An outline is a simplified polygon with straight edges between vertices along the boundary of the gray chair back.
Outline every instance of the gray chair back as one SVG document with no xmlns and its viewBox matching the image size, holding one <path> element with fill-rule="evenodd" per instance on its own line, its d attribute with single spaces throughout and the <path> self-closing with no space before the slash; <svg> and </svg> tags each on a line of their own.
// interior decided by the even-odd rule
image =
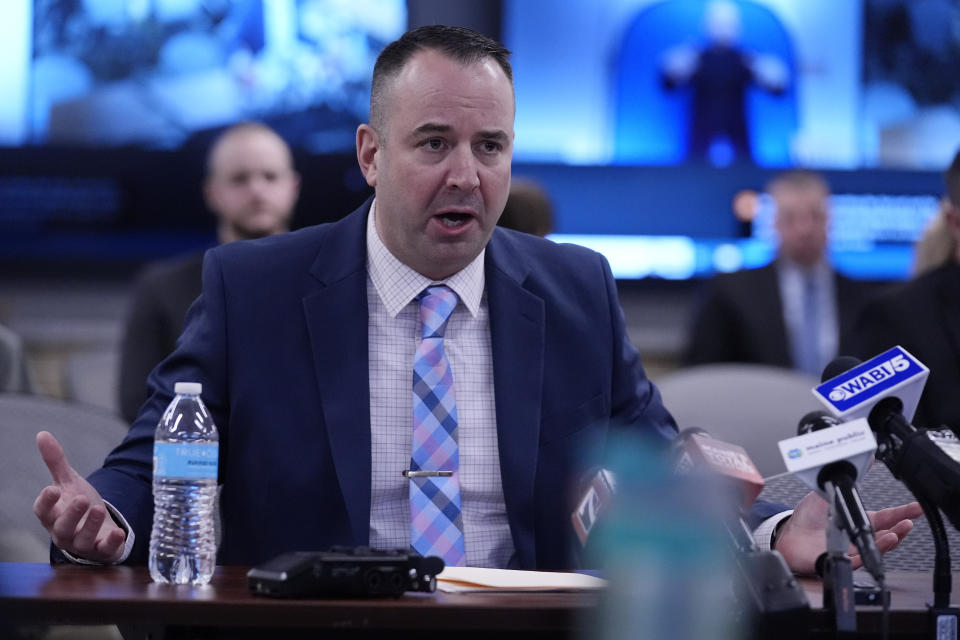
<svg viewBox="0 0 960 640">
<path fill-rule="evenodd" d="M 33 386 L 26 359 L 21 338 L 7 327 L 0 325 L 0 392 L 12 392 L 29 393 L 33 391 Z"/>
<path fill-rule="evenodd" d="M 48 560 L 49 536 L 33 515 L 33 502 L 41 489 L 51 483 L 50 475 L 36 448 L 36 433 L 41 430 L 50 431 L 62 444 L 69 461 L 81 475 L 86 475 L 100 467 L 107 454 L 122 440 L 128 428 L 127 424 L 108 411 L 38 396 L 14 394 L 0 394 L 0 431 L 3 435 L 0 450 L 0 561 L 43 562 Z"/>
<path fill-rule="evenodd" d="M 691 367 L 667 374 L 656 381 L 666 406 L 675 418 L 681 430 L 690 427 L 701 427 L 717 438 L 744 447 L 763 477 L 786 472 L 778 446 L 777 441 L 796 435 L 798 420 L 809 411 L 822 408 L 810 392 L 818 382 L 814 377 L 789 370 L 770 366 L 750 364 L 711 364 Z"/>
</svg>

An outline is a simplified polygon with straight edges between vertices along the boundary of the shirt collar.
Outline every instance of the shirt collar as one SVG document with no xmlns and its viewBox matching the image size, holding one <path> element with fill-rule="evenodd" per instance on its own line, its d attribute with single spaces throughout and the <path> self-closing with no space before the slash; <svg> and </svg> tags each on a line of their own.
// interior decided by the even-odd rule
<svg viewBox="0 0 960 640">
<path fill-rule="evenodd" d="M 829 278 L 832 271 L 829 264 L 825 260 L 821 260 L 814 264 L 809 266 L 803 266 L 796 262 L 785 256 L 779 256 L 777 260 L 778 269 L 783 273 L 788 273 L 793 276 L 804 278 L 811 277 L 822 280 Z"/>
<path fill-rule="evenodd" d="M 376 230 L 375 219 L 377 202 L 375 198 L 368 213 L 366 241 L 367 249 L 367 270 L 376 291 L 390 316 L 394 317 L 430 284 L 445 284 L 452 289 L 472 316 L 477 317 L 485 285 L 484 259 L 485 255 L 485 247 L 476 258 L 460 271 L 441 281 L 435 281 L 425 277 L 397 259 L 384 244 Z"/>
</svg>

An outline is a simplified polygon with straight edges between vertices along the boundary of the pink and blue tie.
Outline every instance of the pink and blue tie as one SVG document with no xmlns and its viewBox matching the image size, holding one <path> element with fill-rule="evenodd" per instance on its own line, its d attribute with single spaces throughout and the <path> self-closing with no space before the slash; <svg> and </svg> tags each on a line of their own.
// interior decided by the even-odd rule
<svg viewBox="0 0 960 640">
<path fill-rule="evenodd" d="M 452 374 L 444 351 L 443 338 L 447 322 L 458 302 L 457 294 L 443 284 L 427 287 L 420 297 L 420 313 L 422 324 L 422 338 L 415 354 L 413 376 L 413 439 L 411 471 L 453 471 L 451 476 L 410 477 L 411 546 L 423 556 L 433 555 L 441 557 L 447 565 L 460 566 L 465 565 L 465 557 L 459 476 L 458 421 Z"/>
</svg>

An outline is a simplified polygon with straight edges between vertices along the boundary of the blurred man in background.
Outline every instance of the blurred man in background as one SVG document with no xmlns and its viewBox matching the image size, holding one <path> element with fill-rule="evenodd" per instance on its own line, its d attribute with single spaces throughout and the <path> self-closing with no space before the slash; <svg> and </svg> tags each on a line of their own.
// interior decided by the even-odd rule
<svg viewBox="0 0 960 640">
<path fill-rule="evenodd" d="M 780 243 L 776 259 L 767 266 L 717 276 L 708 286 L 706 294 L 695 316 L 684 360 L 687 365 L 721 362 L 757 363 L 797 369 L 819 378 L 824 366 L 839 353 L 846 353 L 847 338 L 863 299 L 863 286 L 835 272 L 826 259 L 829 187 L 819 174 L 806 171 L 789 171 L 775 178 L 767 188 L 776 205 L 776 228 Z"/>
<path fill-rule="evenodd" d="M 553 232 L 554 223 L 553 204 L 544 189 L 535 181 L 513 178 L 507 201 L 498 223 L 499 226 L 543 237 L 547 236 Z"/>
<path fill-rule="evenodd" d="M 930 368 L 930 372 L 913 421 L 918 427 L 935 427 L 946 425 L 960 432 L 960 277 L 960 151 L 945 173 L 947 194 L 938 217 L 934 219 L 917 248 L 916 278 L 879 295 L 867 305 L 856 323 L 855 344 L 852 353 L 864 360 L 899 344 Z"/>
<path fill-rule="evenodd" d="M 232 126 L 217 138 L 208 154 L 207 173 L 203 189 L 206 203 L 217 219 L 218 240 L 221 244 L 240 240 L 264 237 L 288 231 L 300 189 L 300 179 L 293 167 L 291 151 L 282 138 L 266 125 L 249 121 Z M 151 370 L 174 349 L 177 338 L 183 330 L 186 311 L 201 292 L 202 251 L 147 266 L 137 280 L 130 312 L 127 319 L 122 346 L 118 384 L 119 404 L 122 417 L 132 423 L 147 395 L 146 379 Z"/>
</svg>

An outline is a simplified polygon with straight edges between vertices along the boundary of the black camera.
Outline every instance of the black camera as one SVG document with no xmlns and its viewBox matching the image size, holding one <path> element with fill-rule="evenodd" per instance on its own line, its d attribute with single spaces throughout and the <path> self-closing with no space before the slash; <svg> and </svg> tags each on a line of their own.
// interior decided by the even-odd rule
<svg viewBox="0 0 960 640">
<path fill-rule="evenodd" d="M 424 557 L 401 549 L 372 549 L 368 547 L 333 547 L 327 552 L 287 552 L 251 569 L 247 574 L 249 590 L 254 594 L 281 597 L 396 597 L 407 591 L 432 592 L 436 591 L 436 575 L 444 569 L 444 563 L 441 558 L 433 556 Z"/>
</svg>

